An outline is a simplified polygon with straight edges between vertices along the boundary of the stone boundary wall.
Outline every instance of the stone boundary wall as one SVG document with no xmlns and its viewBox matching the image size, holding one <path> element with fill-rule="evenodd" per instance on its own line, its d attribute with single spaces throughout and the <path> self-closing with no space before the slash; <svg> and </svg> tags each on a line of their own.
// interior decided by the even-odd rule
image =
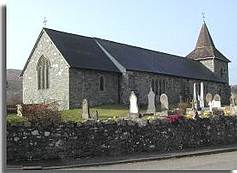
<svg viewBox="0 0 237 173">
<path fill-rule="evenodd" d="M 221 117 L 217 116 L 209 119 L 188 120 L 184 119 L 171 123 L 166 120 L 144 120 L 140 119 L 136 120 L 123 120 L 121 119 L 116 121 L 112 120 L 102 121 L 89 121 L 82 123 L 62 123 L 59 125 L 46 126 L 37 124 L 11 125 L 7 123 L 7 162 L 16 161 L 46 160 L 48 159 L 85 158 L 90 158 L 98 156 L 115 156 L 141 152 L 163 152 L 178 151 L 189 148 L 197 148 L 207 146 L 212 146 L 237 143 L 237 117 Z"/>
</svg>

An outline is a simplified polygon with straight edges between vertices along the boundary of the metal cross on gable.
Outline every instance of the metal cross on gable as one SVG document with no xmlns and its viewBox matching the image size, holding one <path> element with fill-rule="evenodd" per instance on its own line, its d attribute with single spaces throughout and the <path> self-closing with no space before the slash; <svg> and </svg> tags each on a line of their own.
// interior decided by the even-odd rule
<svg viewBox="0 0 237 173">
<path fill-rule="evenodd" d="M 47 21 L 46 17 L 44 17 L 43 23 L 46 28 Z"/>
</svg>

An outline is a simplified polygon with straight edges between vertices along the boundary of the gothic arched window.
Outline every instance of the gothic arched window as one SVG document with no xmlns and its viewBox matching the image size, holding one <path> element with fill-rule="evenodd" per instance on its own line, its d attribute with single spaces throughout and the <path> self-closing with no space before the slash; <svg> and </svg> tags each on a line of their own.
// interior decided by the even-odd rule
<svg viewBox="0 0 237 173">
<path fill-rule="evenodd" d="M 48 59 L 43 56 L 42 55 L 38 61 L 37 68 L 37 77 L 38 85 L 38 89 L 45 89 L 49 88 L 49 71 L 50 63 Z"/>
<path fill-rule="evenodd" d="M 104 77 L 102 76 L 101 75 L 99 84 L 100 90 L 100 91 L 104 91 Z"/>
<path fill-rule="evenodd" d="M 151 87 L 154 93 L 155 86 L 155 82 L 153 78 L 151 82 Z"/>
</svg>

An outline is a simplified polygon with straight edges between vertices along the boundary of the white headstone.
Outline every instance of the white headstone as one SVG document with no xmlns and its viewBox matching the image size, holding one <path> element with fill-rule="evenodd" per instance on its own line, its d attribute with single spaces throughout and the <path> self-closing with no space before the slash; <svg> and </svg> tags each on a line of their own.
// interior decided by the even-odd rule
<svg viewBox="0 0 237 173">
<path fill-rule="evenodd" d="M 194 107 L 197 111 L 198 106 L 197 101 L 197 96 L 196 87 L 196 83 L 194 83 L 193 92 L 193 97 Z"/>
<path fill-rule="evenodd" d="M 199 100 L 200 104 L 200 108 L 203 109 L 204 107 L 204 87 L 203 82 L 201 82 L 200 87 L 200 96 Z"/>
<path fill-rule="evenodd" d="M 155 113 L 156 112 L 155 101 L 155 94 L 152 89 L 151 87 L 148 95 L 148 104 L 147 113 Z"/>
<path fill-rule="evenodd" d="M 161 107 L 161 111 L 169 110 L 168 96 L 166 94 L 162 94 L 160 97 Z"/>
<path fill-rule="evenodd" d="M 90 117 L 89 111 L 89 107 L 87 99 L 83 99 L 82 104 L 82 119 L 88 120 Z"/>
<path fill-rule="evenodd" d="M 212 102 L 212 107 L 215 108 L 221 108 L 221 99 L 220 95 L 216 94 L 214 97 L 214 98 Z"/>
<path fill-rule="evenodd" d="M 138 114 L 139 113 L 137 101 L 137 97 L 134 92 L 135 91 L 132 91 L 129 99 L 130 103 L 129 112 L 131 114 Z"/>
<path fill-rule="evenodd" d="M 22 105 L 18 104 L 16 105 L 17 109 L 17 116 L 22 117 Z"/>
<path fill-rule="evenodd" d="M 212 101 L 208 102 L 209 107 L 209 111 L 212 112 L 212 102 L 210 102 Z"/>
<path fill-rule="evenodd" d="M 231 106 L 235 106 L 236 105 L 235 101 L 235 97 L 232 93 L 230 99 L 230 104 Z"/>
<path fill-rule="evenodd" d="M 212 101 L 212 94 L 211 93 L 207 93 L 206 98 L 206 102 L 208 103 Z"/>
</svg>

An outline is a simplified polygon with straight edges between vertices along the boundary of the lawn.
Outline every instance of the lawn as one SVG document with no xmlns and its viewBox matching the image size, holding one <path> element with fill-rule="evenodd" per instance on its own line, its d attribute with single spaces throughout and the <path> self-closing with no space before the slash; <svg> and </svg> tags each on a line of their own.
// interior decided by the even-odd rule
<svg viewBox="0 0 237 173">
<path fill-rule="evenodd" d="M 128 106 L 124 105 L 101 105 L 103 106 L 98 106 L 90 108 L 90 113 L 92 114 L 98 111 L 98 116 L 100 120 L 117 117 L 115 118 L 122 117 L 126 117 L 128 114 L 129 109 Z M 71 121 L 74 122 L 78 122 L 82 121 L 81 115 L 82 113 L 82 109 L 80 108 L 78 109 L 72 109 L 59 112 L 61 113 L 62 120 L 65 122 Z M 16 114 L 9 114 L 7 117 L 7 121 L 11 123 L 18 123 L 26 121 L 26 118 L 16 116 Z M 143 111 L 146 110 L 142 108 L 139 110 Z"/>
<path fill-rule="evenodd" d="M 105 105 L 101 106 L 97 106 L 92 108 L 90 108 L 90 113 L 95 113 L 95 111 L 98 111 L 99 117 L 99 119 L 106 119 L 116 117 L 126 117 L 128 114 L 128 106 L 124 105 Z M 82 112 L 81 108 L 79 109 L 74 109 L 63 111 L 61 113 L 63 120 L 64 121 L 71 121 L 78 122 L 82 120 L 81 117 Z"/>
</svg>

